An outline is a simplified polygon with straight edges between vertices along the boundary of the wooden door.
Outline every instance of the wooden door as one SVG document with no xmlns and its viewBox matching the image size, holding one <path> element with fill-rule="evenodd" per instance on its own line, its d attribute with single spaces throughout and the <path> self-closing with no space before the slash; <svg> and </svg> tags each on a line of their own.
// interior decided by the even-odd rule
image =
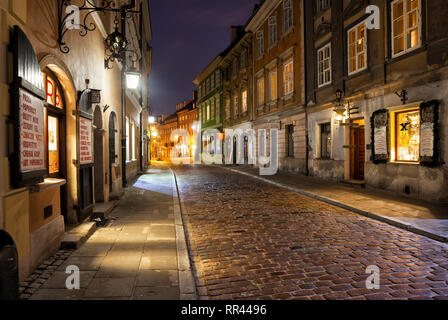
<svg viewBox="0 0 448 320">
<path fill-rule="evenodd" d="M 351 129 L 351 143 L 352 147 L 351 158 L 351 175 L 354 180 L 364 180 L 365 176 L 365 157 L 366 153 L 365 148 L 366 148 L 365 143 L 365 130 L 364 125 L 360 127 L 356 127 Z"/>
</svg>

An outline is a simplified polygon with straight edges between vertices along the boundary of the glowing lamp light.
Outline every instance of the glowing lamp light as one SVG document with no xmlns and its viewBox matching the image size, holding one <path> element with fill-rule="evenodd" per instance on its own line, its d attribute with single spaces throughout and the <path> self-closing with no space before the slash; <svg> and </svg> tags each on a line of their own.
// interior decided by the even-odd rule
<svg viewBox="0 0 448 320">
<path fill-rule="evenodd" d="M 141 76 L 140 72 L 138 72 L 135 68 L 131 68 L 129 71 L 125 72 L 126 78 L 127 88 L 130 89 L 136 89 L 138 88 Z"/>
<path fill-rule="evenodd" d="M 155 117 L 151 116 L 149 116 L 148 120 L 149 124 L 154 124 L 156 121 Z"/>
</svg>

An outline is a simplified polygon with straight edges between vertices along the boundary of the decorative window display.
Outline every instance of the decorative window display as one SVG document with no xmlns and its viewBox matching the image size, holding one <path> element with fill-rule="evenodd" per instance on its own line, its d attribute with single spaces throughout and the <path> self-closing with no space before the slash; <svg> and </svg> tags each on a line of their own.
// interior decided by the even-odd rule
<svg viewBox="0 0 448 320">
<path fill-rule="evenodd" d="M 411 111 L 401 112 L 396 114 L 396 161 L 419 162 L 420 158 L 420 110 L 413 110 Z"/>
</svg>

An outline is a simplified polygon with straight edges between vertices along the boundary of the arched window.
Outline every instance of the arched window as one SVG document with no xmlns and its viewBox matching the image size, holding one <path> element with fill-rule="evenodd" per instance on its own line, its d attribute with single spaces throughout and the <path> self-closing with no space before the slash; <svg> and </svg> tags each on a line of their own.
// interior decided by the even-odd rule
<svg viewBox="0 0 448 320">
<path fill-rule="evenodd" d="M 50 177 L 57 178 L 64 178 L 65 163 L 64 162 L 65 152 L 62 148 L 65 144 L 65 110 L 63 90 L 55 75 L 50 70 L 46 69 L 43 72 L 44 89 L 46 93 L 45 116 L 46 145 L 48 151 L 47 155 L 48 173 Z"/>
</svg>

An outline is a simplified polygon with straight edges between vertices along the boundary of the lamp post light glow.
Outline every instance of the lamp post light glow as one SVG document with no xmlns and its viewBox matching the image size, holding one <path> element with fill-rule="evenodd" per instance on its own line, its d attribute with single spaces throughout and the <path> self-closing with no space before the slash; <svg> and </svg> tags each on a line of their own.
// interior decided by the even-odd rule
<svg viewBox="0 0 448 320">
<path fill-rule="evenodd" d="M 129 89 L 136 89 L 138 88 L 141 76 L 140 72 L 139 72 L 134 68 L 133 68 L 128 71 L 125 72 L 126 78 L 126 82 L 128 90 Z"/>
<path fill-rule="evenodd" d="M 156 121 L 155 117 L 153 116 L 149 116 L 148 121 L 149 124 L 154 124 Z"/>
</svg>

